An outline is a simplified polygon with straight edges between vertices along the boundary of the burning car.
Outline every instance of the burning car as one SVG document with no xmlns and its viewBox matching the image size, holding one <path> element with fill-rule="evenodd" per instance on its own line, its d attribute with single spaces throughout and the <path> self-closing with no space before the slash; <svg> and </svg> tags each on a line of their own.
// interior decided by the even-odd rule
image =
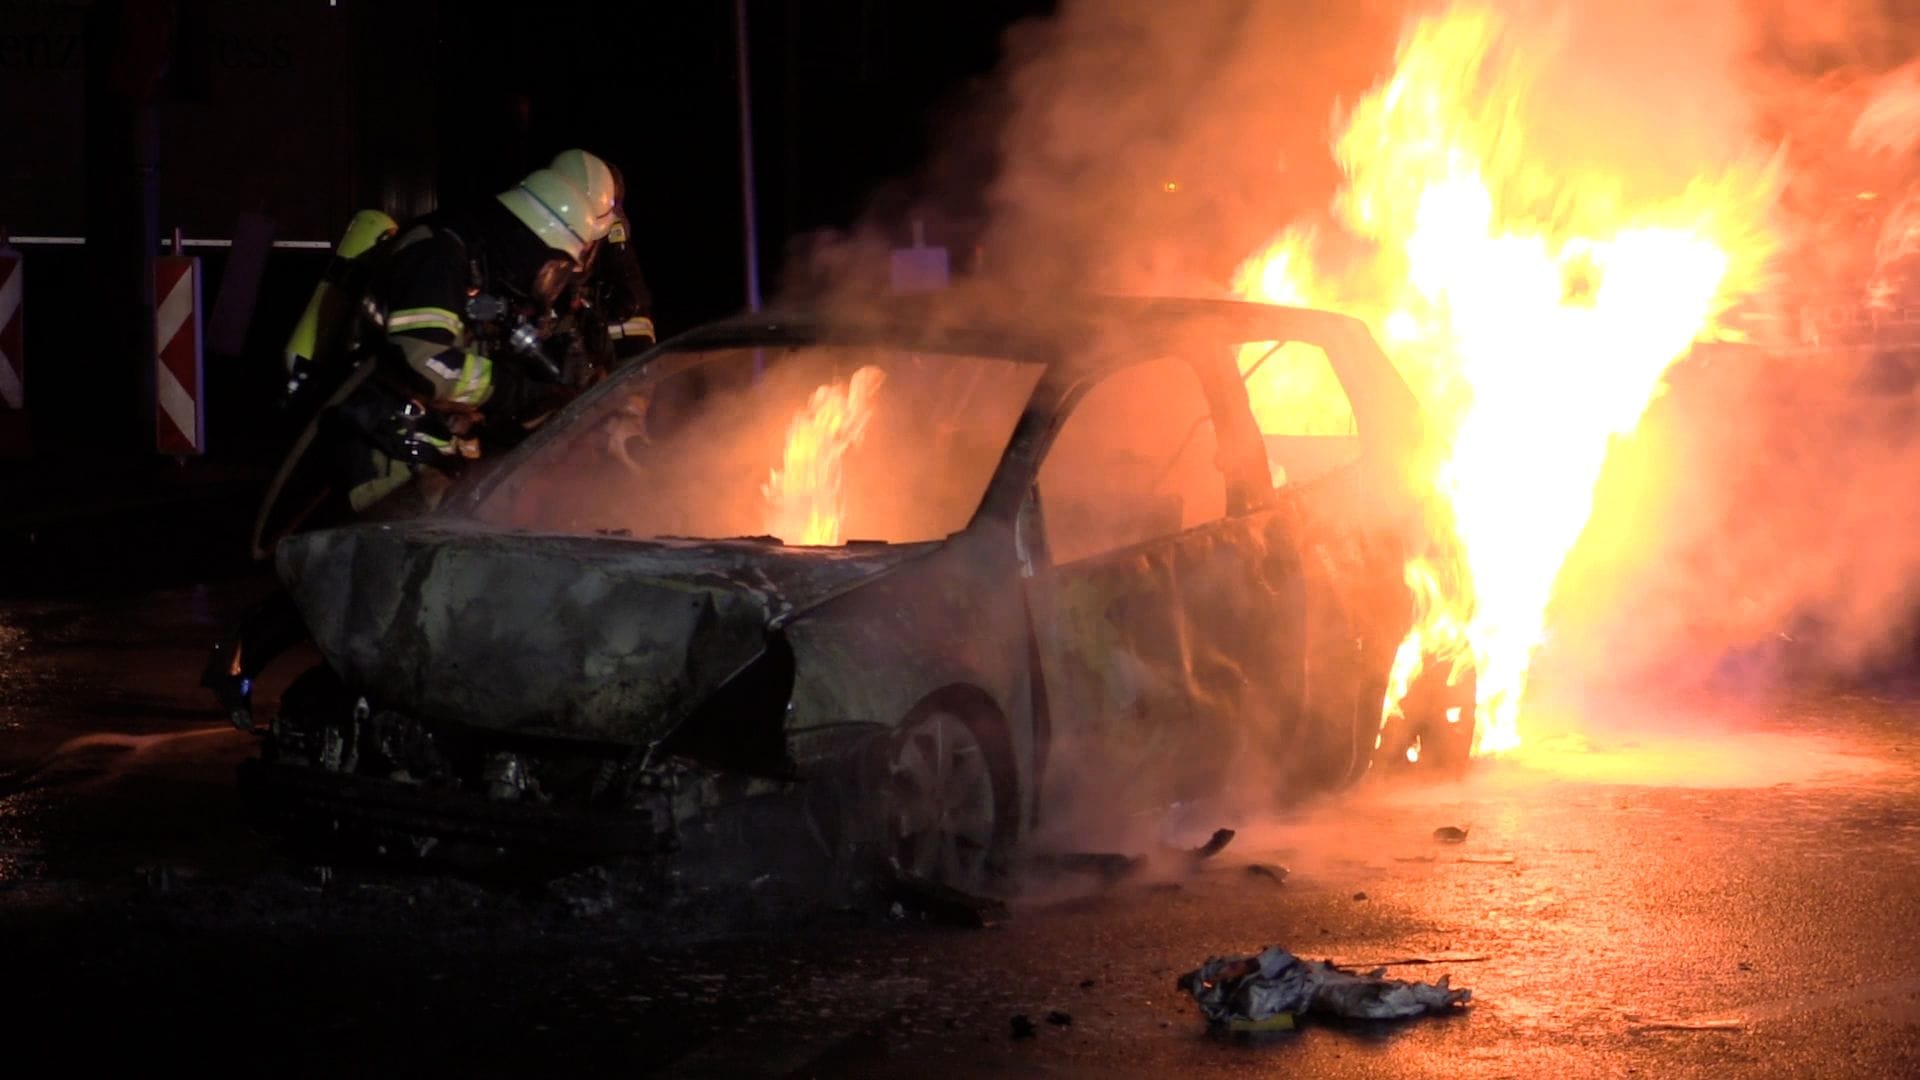
<svg viewBox="0 0 1920 1080">
<path fill-rule="evenodd" d="M 1416 686 L 1386 743 L 1380 729 L 1390 670 L 1414 614 L 1402 567 L 1425 526 L 1413 462 L 1422 429 L 1415 401 L 1362 323 L 1326 312 L 1241 302 L 1118 298 L 969 302 L 952 293 L 835 311 L 741 316 L 683 334 L 599 385 L 426 517 L 316 531 L 283 541 L 276 562 L 326 662 L 295 681 L 244 780 L 257 805 L 285 826 L 370 831 L 403 850 L 524 844 L 589 855 L 668 849 L 742 805 L 782 805 L 833 858 L 894 857 L 905 870 L 950 883 L 980 883 L 1035 823 L 1087 791 L 1156 806 L 1233 786 L 1284 796 L 1344 784 L 1423 737 L 1430 757 L 1465 757 L 1473 725 L 1471 688 Z"/>
</svg>

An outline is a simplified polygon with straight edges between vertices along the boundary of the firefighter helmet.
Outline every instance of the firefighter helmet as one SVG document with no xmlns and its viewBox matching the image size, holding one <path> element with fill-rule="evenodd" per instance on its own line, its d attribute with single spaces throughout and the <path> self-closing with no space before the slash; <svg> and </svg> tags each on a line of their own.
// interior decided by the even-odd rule
<svg viewBox="0 0 1920 1080">
<path fill-rule="evenodd" d="M 617 179 L 605 161 L 585 151 L 574 149 L 559 153 L 546 168 L 535 171 L 510 190 L 499 195 L 499 200 L 549 246 L 565 252 L 579 262 L 589 246 L 606 236 L 618 214 Z"/>
</svg>

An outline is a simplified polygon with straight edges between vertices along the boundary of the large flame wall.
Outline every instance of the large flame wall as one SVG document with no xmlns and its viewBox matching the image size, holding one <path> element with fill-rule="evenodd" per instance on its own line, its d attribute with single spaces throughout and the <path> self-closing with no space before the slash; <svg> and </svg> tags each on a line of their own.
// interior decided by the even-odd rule
<svg viewBox="0 0 1920 1080">
<path fill-rule="evenodd" d="M 1461 7 L 1411 24 L 1391 75 L 1352 108 L 1334 146 L 1345 176 L 1329 225 L 1367 243 L 1364 257 L 1323 267 L 1319 232 L 1290 228 L 1242 267 L 1236 288 L 1254 299 L 1347 309 L 1368 319 L 1434 415 L 1438 430 L 1429 469 L 1457 541 L 1415 555 L 1406 570 L 1420 618 L 1400 652 L 1385 711 L 1390 714 L 1423 662 L 1471 660 L 1477 667 L 1481 709 L 1476 752 L 1498 752 L 1520 744 L 1518 718 L 1532 656 L 1548 632 L 1544 618 L 1560 566 L 1586 524 L 1611 438 L 1632 430 L 1668 369 L 1738 299 L 1755 289 L 1772 246 L 1766 219 L 1777 185 L 1770 161 L 1709 162 L 1677 194 L 1633 198 L 1631 159 L 1609 168 L 1541 158 L 1528 125 L 1536 65 L 1553 62 L 1548 41 L 1514 36 L 1493 10 Z"/>
</svg>

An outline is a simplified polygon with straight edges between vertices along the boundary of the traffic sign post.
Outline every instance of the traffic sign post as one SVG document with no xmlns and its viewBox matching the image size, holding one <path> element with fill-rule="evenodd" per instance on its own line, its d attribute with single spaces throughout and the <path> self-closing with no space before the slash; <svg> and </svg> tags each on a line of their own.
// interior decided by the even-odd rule
<svg viewBox="0 0 1920 1080">
<path fill-rule="evenodd" d="M 154 386 L 155 408 L 155 441 L 157 452 L 177 456 L 199 455 L 205 452 L 205 407 L 202 317 L 203 303 L 201 265 L 198 257 L 173 255 L 154 258 L 156 363 Z"/>
</svg>

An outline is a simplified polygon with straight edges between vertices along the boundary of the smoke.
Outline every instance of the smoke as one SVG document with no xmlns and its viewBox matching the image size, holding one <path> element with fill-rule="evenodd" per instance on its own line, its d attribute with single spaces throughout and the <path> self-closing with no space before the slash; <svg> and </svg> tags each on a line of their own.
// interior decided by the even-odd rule
<svg viewBox="0 0 1920 1080">
<path fill-rule="evenodd" d="M 784 293 L 817 302 L 822 292 L 840 301 L 885 285 L 885 249 L 905 242 L 906 219 L 984 205 L 984 219 L 972 223 L 989 275 L 1025 294 L 1091 291 L 1222 294 L 1235 265 L 1265 236 L 1296 217 L 1324 206 L 1338 178 L 1329 147 L 1335 99 L 1361 93 L 1391 58 L 1400 7 L 1375 0 L 1338 7 L 1221 0 L 1173 6 L 1144 0 L 1068 0 L 1056 16 L 1017 24 L 1006 36 L 1002 65 L 977 96 L 975 109 L 957 111 L 945 121 L 938 152 L 915 185 L 919 201 L 905 208 L 891 198 L 854 227 L 807 252 L 789 268 Z M 997 164 L 981 193 L 983 156 Z M 965 183 L 968 191 L 941 190 L 941 182 Z"/>
<path fill-rule="evenodd" d="M 1564 679 L 1652 684 L 1695 683 L 1732 677 L 1745 686 L 1766 687 L 1784 679 L 1854 677 L 1893 672 L 1913 659 L 1916 602 L 1920 602 L 1920 520 L 1901 492 L 1920 468 L 1911 358 L 1832 348 L 1795 355 L 1731 348 L 1698 354 L 1674 377 L 1674 389 L 1650 413 L 1633 439 L 1621 443 L 1600 488 L 1594 523 L 1562 578 L 1553 649 Z"/>
<path fill-rule="evenodd" d="M 1782 207 L 1795 245 L 1794 276 L 1800 290 L 1860 296 L 1883 306 L 1898 287 L 1899 263 L 1909 254 L 1915 211 L 1915 120 L 1920 120 L 1920 87 L 1914 64 L 1920 53 L 1920 22 L 1900 14 L 1896 6 L 1853 0 L 1831 5 L 1793 5 L 1781 0 L 1766 0 L 1751 11 L 1758 30 L 1747 77 L 1766 130 L 1789 146 L 1794 166 Z"/>
<path fill-rule="evenodd" d="M 1338 177 L 1329 149 L 1335 102 L 1363 91 L 1389 59 L 1399 16 L 1394 5 L 1363 3 L 1332 9 L 1317 5 L 1219 2 L 1180 6 L 1140 2 L 1083 2 L 1068 3 L 1053 21 L 1021 28 L 1009 37 L 1007 80 L 1012 111 L 1001 138 L 1002 171 L 992 186 L 986 244 L 1000 269 L 1034 288 L 1188 293 L 1221 291 L 1234 267 L 1272 230 L 1325 204 Z"/>
</svg>

